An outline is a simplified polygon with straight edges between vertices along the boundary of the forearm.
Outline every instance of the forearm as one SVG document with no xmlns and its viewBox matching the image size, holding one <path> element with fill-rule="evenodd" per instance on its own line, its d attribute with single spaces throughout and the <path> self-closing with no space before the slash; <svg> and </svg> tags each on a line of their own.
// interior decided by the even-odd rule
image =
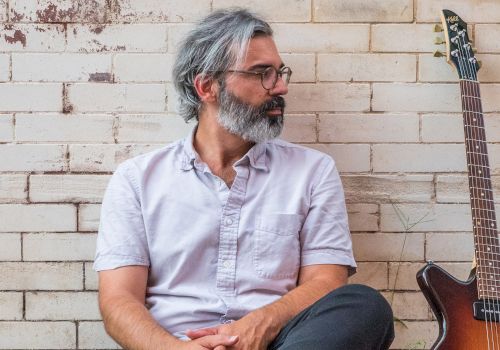
<svg viewBox="0 0 500 350">
<path fill-rule="evenodd" d="M 100 300 L 101 312 L 106 330 L 110 336 L 124 348 L 129 350 L 176 349 L 180 341 L 166 331 L 154 320 L 145 306 L 132 298 L 124 296 L 115 298 L 112 300 Z"/>
</svg>

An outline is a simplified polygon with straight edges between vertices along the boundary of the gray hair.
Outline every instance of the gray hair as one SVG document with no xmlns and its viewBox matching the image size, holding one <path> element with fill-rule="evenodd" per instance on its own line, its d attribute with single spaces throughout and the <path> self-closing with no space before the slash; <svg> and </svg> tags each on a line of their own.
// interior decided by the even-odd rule
<svg viewBox="0 0 500 350">
<path fill-rule="evenodd" d="M 251 38 L 260 35 L 272 36 L 273 32 L 268 23 L 253 13 L 241 8 L 231 8 L 233 9 L 217 10 L 199 22 L 181 43 L 173 69 L 173 80 L 175 88 L 179 95 L 179 112 L 183 118 L 187 122 L 194 118 L 198 119 L 198 114 L 201 107 L 201 102 L 194 86 L 195 77 L 200 74 L 205 78 L 212 78 L 216 79 L 221 76 L 221 72 L 225 72 L 242 60 Z"/>
</svg>

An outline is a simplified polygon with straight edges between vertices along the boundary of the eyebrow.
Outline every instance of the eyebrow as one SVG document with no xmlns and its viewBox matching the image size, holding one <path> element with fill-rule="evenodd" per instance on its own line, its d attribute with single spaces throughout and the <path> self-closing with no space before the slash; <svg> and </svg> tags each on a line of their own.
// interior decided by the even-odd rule
<svg viewBox="0 0 500 350">
<path fill-rule="evenodd" d="M 248 70 L 262 69 L 265 69 L 272 66 L 273 65 L 267 64 L 257 64 L 248 68 Z M 282 62 L 279 67 L 280 70 L 282 68 L 286 65 Z"/>
</svg>

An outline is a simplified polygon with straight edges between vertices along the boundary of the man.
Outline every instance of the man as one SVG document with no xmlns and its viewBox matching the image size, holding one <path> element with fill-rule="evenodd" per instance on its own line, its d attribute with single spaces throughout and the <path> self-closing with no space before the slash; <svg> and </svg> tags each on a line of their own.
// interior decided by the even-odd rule
<svg viewBox="0 0 500 350">
<path fill-rule="evenodd" d="M 342 188 L 333 160 L 322 153 L 275 139 L 283 127 L 284 98 L 291 72 L 282 62 L 272 38 L 272 31 L 267 23 L 245 10 L 235 9 L 215 12 L 200 22 L 183 42 L 174 67 L 174 81 L 180 96 L 180 112 L 186 121 L 195 119 L 199 122 L 189 137 L 158 150 L 126 161 L 119 166 L 110 182 L 103 201 L 95 267 L 99 273 L 100 307 L 107 332 L 126 349 L 201 349 L 230 350 L 387 349 L 393 338 L 392 314 L 385 300 L 373 289 L 358 285 L 346 285 L 348 274 L 355 271 Z"/>
</svg>

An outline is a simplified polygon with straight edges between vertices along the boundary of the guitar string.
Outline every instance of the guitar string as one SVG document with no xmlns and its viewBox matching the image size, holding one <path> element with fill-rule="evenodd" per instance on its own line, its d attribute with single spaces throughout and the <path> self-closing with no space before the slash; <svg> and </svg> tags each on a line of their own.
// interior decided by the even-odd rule
<svg viewBox="0 0 500 350">
<path fill-rule="evenodd" d="M 463 51 L 467 51 L 469 50 L 465 50 L 466 46 L 465 39 L 465 29 L 463 29 L 461 33 L 457 31 L 458 46 L 461 56 L 459 60 L 459 65 L 462 60 L 466 59 L 466 64 L 464 64 L 467 70 L 469 75 L 467 78 L 477 81 L 475 69 L 472 65 L 473 62 L 470 60 L 470 56 L 469 51 L 466 58 Z M 488 317 L 491 313 L 485 312 L 485 324 L 487 332 L 488 348 L 490 348 L 489 331 L 491 326 L 492 336 L 491 338 L 492 342 L 492 346 L 496 349 L 495 343 L 495 339 L 494 334 L 497 335 L 497 331 L 493 332 L 493 323 L 496 331 L 496 322 L 490 322 L 494 316 Z M 480 103 L 478 99 L 473 99 L 465 97 L 466 98 L 462 97 L 463 104 L 464 110 L 470 110 L 469 106 L 474 108 L 471 109 L 477 111 L 482 112 Z M 480 134 L 481 130 L 467 128 L 464 130 L 467 130 L 473 134 L 472 136 L 480 146 L 482 148 L 484 148 L 484 154 L 487 154 L 487 151 L 485 141 L 485 137 L 483 142 L 479 142 L 480 138 L 473 136 L 477 136 L 476 133 Z M 480 95 L 475 95 L 474 86 L 472 82 L 466 81 L 462 83 L 465 87 L 466 95 L 471 96 L 478 96 Z M 473 195 L 470 202 L 475 203 L 473 202 L 478 201 L 477 206 L 480 207 L 480 199 L 483 196 L 477 196 L 478 194 L 476 189 L 472 188 L 471 191 Z M 487 179 L 487 175 L 485 179 L 477 179 L 471 178 L 471 183 L 476 181 L 480 182 L 482 188 L 485 188 L 485 180 Z M 484 294 L 483 299 L 483 306 L 486 311 L 486 303 L 490 308 L 490 298 L 486 298 Z M 477 226 L 481 226 L 481 222 L 479 219 L 476 223 L 473 212 L 473 226 L 476 230 L 477 233 Z M 473 122 L 475 120 L 479 125 L 482 120 L 484 125 L 484 121 L 481 117 L 483 116 L 481 114 L 480 117 L 473 118 Z M 486 288 L 489 293 L 490 288 L 487 277 L 485 281 L 486 283 Z M 464 119 L 470 119 L 470 116 L 466 113 L 464 113 Z M 481 162 L 479 163 L 483 164 L 484 158 L 483 154 L 480 157 Z M 475 154 L 469 155 L 472 159 L 477 158 Z M 479 248 L 478 249 L 478 261 L 481 256 Z M 481 282 L 480 291 L 484 287 Z M 467 105 L 472 102 L 472 107 Z M 472 167 L 471 171 L 468 172 L 472 174 L 472 169 L 476 170 Z M 470 143 L 468 148 L 470 149 L 472 145 Z M 494 303 L 493 310 L 497 309 L 496 308 Z M 483 256 L 488 253 L 483 252 Z M 479 278 L 483 278 L 482 273 Z M 471 124 L 470 120 L 466 121 Z M 471 84 L 472 86 L 472 92 L 471 89 Z M 471 148 L 474 149 L 474 147 Z M 483 149 L 480 150 L 483 151 Z M 472 205 L 475 206 L 475 204 Z"/>
<path fill-rule="evenodd" d="M 460 36 L 455 29 L 456 34 L 455 38 L 457 39 L 458 43 L 458 49 L 461 55 L 457 55 L 458 60 L 458 66 L 462 77 L 471 78 L 467 76 L 462 62 L 463 56 L 460 39 Z M 488 345 L 488 350 L 490 350 L 489 328 L 488 325 L 488 317 L 485 317 L 485 326 Z M 467 105 L 467 99 L 462 98 L 462 108 L 465 110 L 471 109 Z M 471 203 L 474 203 L 475 199 L 475 190 L 471 188 Z M 470 139 L 473 138 L 473 135 L 466 135 L 473 131 L 466 128 L 464 129 L 466 136 Z M 473 178 L 469 177 L 469 184 L 473 184 L 476 188 L 478 186 L 473 182 L 477 181 Z M 467 154 L 468 159 L 475 157 L 473 154 Z M 472 214 L 473 230 L 475 225 L 474 224 L 475 218 Z M 479 258 L 479 254 L 474 253 L 477 255 L 476 259 L 480 264 Z M 486 310 L 486 303 L 483 298 L 483 306 Z M 468 118 L 466 113 L 463 114 L 464 120 Z M 461 87 L 465 87 L 466 89 L 465 83 L 460 83 Z M 468 170 L 469 174 L 472 173 L 471 169 Z M 465 93 L 468 94 L 468 92 Z"/>
</svg>

